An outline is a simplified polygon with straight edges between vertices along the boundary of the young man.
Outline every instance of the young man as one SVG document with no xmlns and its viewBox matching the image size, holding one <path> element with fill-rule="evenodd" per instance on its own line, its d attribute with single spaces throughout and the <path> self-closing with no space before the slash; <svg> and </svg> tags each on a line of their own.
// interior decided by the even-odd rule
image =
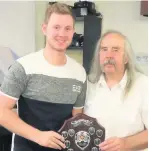
<svg viewBox="0 0 149 151">
<path fill-rule="evenodd" d="M 67 5 L 58 3 L 56 3 L 48 7 L 46 14 L 44 23 L 42 27 L 43 32 L 46 37 L 46 45 L 44 49 L 38 52 L 30 54 L 17 60 L 15 64 L 10 67 L 9 72 L 4 81 L 1 87 L 0 104 L 0 124 L 16 134 L 14 137 L 12 148 L 12 151 L 48 151 L 52 151 L 59 150 L 65 148 L 64 142 L 64 138 L 56 132 L 61 127 L 65 120 L 74 115 L 78 113 L 81 113 L 84 105 L 86 90 L 86 74 L 84 68 L 80 65 L 74 60 L 65 55 L 66 49 L 71 43 L 74 31 L 74 19 L 70 9 Z M 15 104 L 18 100 L 18 109 L 19 117 L 12 111 L 12 109 Z"/>
<path fill-rule="evenodd" d="M 104 126 L 106 131 L 106 140 L 102 143 L 99 146 L 102 151 L 138 151 L 147 148 L 148 140 L 148 96 L 148 92 L 147 77 L 139 71 L 137 67 L 134 59 L 134 55 L 128 40 L 124 35 L 119 32 L 115 31 L 109 31 L 104 34 L 100 39 L 97 46 L 94 59 L 88 79 L 89 79 L 89 83 L 88 87 L 86 104 L 84 112 L 88 115 L 94 117 L 98 120 L 100 124 Z"/>
</svg>

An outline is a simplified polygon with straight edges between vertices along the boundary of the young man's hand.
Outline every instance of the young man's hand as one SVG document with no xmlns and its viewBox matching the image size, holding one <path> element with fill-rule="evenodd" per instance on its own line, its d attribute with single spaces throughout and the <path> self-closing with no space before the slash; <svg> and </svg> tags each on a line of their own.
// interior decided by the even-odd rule
<svg viewBox="0 0 149 151">
<path fill-rule="evenodd" d="M 46 147 L 57 149 L 58 149 L 60 150 L 65 148 L 66 147 L 64 143 L 64 138 L 59 134 L 53 131 L 40 131 L 39 136 L 38 134 L 38 138 L 36 138 L 36 142 L 40 145 Z"/>
</svg>

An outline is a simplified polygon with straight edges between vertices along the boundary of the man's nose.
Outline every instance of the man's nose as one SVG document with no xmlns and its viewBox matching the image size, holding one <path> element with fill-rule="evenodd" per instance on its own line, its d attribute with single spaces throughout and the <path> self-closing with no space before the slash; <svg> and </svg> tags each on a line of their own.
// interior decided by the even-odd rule
<svg viewBox="0 0 149 151">
<path fill-rule="evenodd" d="M 61 29 L 59 32 L 59 36 L 66 36 L 66 32 L 65 29 Z"/>
<path fill-rule="evenodd" d="M 113 52 L 110 50 L 108 50 L 106 56 L 110 58 L 111 57 L 113 57 Z"/>
</svg>

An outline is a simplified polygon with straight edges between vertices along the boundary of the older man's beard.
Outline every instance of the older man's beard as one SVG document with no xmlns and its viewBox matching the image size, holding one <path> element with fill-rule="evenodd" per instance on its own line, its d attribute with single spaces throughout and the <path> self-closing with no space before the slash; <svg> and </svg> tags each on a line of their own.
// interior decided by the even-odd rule
<svg viewBox="0 0 149 151">
<path fill-rule="evenodd" d="M 105 60 L 104 63 L 100 65 L 103 72 L 104 72 L 104 67 L 107 65 L 114 65 L 112 66 L 116 67 L 116 63 L 114 59 L 112 58 Z"/>
</svg>

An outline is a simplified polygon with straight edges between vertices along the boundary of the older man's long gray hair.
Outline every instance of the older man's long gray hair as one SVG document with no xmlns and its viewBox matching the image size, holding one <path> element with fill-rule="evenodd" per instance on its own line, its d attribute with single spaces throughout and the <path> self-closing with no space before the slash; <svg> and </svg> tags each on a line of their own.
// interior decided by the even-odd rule
<svg viewBox="0 0 149 151">
<path fill-rule="evenodd" d="M 130 44 L 127 38 L 121 33 L 117 31 L 111 30 L 109 31 L 108 31 L 102 35 L 102 36 L 97 43 L 94 55 L 93 57 L 91 66 L 90 71 L 88 76 L 88 80 L 92 83 L 94 83 L 98 82 L 101 74 L 102 74 L 102 70 L 99 61 L 100 63 L 99 57 L 99 53 L 101 42 L 104 38 L 105 37 L 108 35 L 114 33 L 112 34 L 117 34 L 124 38 L 125 44 L 124 48 L 125 53 L 125 56 L 129 57 L 128 58 L 128 62 L 125 67 L 126 70 L 127 68 L 127 72 L 128 78 L 125 90 L 125 96 L 126 96 L 130 89 L 132 85 L 134 78 L 136 70 L 138 72 L 143 72 L 138 68 L 140 67 L 136 66 L 135 56 L 132 49 Z"/>
</svg>

